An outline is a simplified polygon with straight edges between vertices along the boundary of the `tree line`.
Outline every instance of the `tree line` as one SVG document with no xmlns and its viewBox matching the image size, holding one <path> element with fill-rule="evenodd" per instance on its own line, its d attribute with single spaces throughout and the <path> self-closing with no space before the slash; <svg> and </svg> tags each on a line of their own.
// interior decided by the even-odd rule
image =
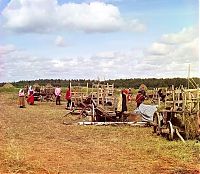
<svg viewBox="0 0 200 174">
<path fill-rule="evenodd" d="M 98 84 L 96 83 L 107 84 L 113 84 L 114 82 L 114 86 L 118 88 L 133 88 L 138 89 L 141 84 L 142 84 L 146 85 L 148 89 L 151 89 L 161 87 L 168 87 L 172 85 L 175 85 L 173 86 L 178 87 L 182 85 L 185 87 L 189 86 L 188 85 L 188 79 L 186 78 L 158 78 L 160 79 L 154 78 L 147 78 L 143 79 L 139 78 L 135 78 L 133 79 L 123 79 L 107 80 L 103 81 L 84 79 L 58 79 L 49 79 L 29 80 L 24 80 L 16 82 L 12 82 L 11 84 L 16 87 L 20 88 L 25 86 L 26 85 L 33 85 L 37 83 L 38 84 L 41 86 L 45 86 L 46 84 L 50 84 L 53 86 L 60 85 L 61 87 L 65 87 L 69 86 L 70 81 L 73 87 L 74 86 L 86 86 L 88 82 L 88 86 L 92 88 L 92 84 Z M 195 77 L 193 80 L 196 84 L 200 84 L 200 78 Z M 193 88 L 193 85 L 190 83 L 189 82 L 190 88 Z M 0 83 L 0 86 L 2 86 L 6 83 Z"/>
</svg>

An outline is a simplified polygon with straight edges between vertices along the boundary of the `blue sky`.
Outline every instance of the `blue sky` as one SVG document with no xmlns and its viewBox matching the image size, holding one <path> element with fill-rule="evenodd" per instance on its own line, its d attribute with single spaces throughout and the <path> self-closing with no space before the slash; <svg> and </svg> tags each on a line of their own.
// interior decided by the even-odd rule
<svg viewBox="0 0 200 174">
<path fill-rule="evenodd" d="M 0 9 L 1 13 L 0 18 L 0 82 L 37 79 L 45 78 L 77 79 L 81 78 L 86 79 L 95 79 L 146 78 L 153 77 L 157 78 L 186 77 L 189 63 L 191 67 L 191 76 L 199 77 L 199 50 L 198 46 L 199 28 L 199 4 L 198 0 L 95 0 L 70 0 L 0 0 Z"/>
</svg>

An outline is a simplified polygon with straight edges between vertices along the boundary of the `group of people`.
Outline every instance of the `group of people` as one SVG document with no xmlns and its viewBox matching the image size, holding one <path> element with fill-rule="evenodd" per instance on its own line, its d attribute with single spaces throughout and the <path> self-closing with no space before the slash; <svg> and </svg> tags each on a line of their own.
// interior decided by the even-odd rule
<svg viewBox="0 0 200 174">
<path fill-rule="evenodd" d="M 20 89 L 18 94 L 19 98 L 19 107 L 21 108 L 25 108 L 25 98 L 27 102 L 30 105 L 34 105 L 34 91 L 31 85 L 28 89 L 27 96 L 27 100 L 26 97 L 24 89 Z M 61 102 L 61 87 L 57 85 L 55 89 L 55 92 L 54 92 L 56 100 L 56 105 L 60 105 L 61 104 L 60 100 Z M 71 106 L 71 91 L 69 86 L 66 91 L 66 95 L 65 98 L 67 101 L 67 106 L 65 107 L 70 108 Z"/>
<path fill-rule="evenodd" d="M 72 96 L 70 87 L 69 86 L 66 90 L 65 98 L 67 101 L 66 109 L 70 108 L 72 104 L 71 99 Z M 61 91 L 62 93 L 60 86 L 56 86 L 55 90 L 56 104 L 56 105 L 60 105 L 61 103 L 60 104 L 61 98 Z"/>
<path fill-rule="evenodd" d="M 121 102 L 120 100 L 121 105 L 119 111 L 120 109 L 122 113 L 123 112 L 127 111 L 127 102 L 130 102 L 132 97 L 131 88 L 127 89 L 125 89 L 121 90 Z M 137 104 L 137 107 L 139 107 L 142 102 L 143 104 L 143 102 L 147 96 L 146 97 L 146 93 L 144 89 L 145 88 L 140 88 L 136 96 L 135 100 Z M 66 90 L 65 99 L 67 100 L 66 109 L 71 109 L 72 107 L 72 103 L 71 98 L 72 96 L 70 87 L 69 86 Z M 61 95 L 62 91 L 60 86 L 58 85 L 57 85 L 54 92 L 56 101 L 56 105 L 60 105 L 61 103 Z M 27 103 L 31 105 L 35 104 L 34 103 L 34 91 L 31 85 L 28 90 Z M 19 106 L 20 108 L 24 108 L 25 106 L 25 93 L 23 89 L 20 89 L 19 94 Z"/>
<path fill-rule="evenodd" d="M 118 100 L 120 100 L 119 103 L 120 104 L 118 108 L 116 109 L 119 110 L 123 113 L 127 111 L 127 102 L 130 102 L 132 98 L 131 88 L 127 89 L 122 89 L 121 92 L 121 98 Z M 143 87 L 141 88 L 140 88 L 137 94 L 135 99 L 137 107 L 139 107 L 141 103 L 145 102 L 144 101 L 147 97 L 145 89 Z"/>
<path fill-rule="evenodd" d="M 20 108 L 24 108 L 25 106 L 25 94 L 24 89 L 20 89 L 19 92 L 18 97 L 19 95 L 19 106 Z M 32 88 L 32 86 L 30 86 L 28 90 L 28 94 L 27 101 L 28 104 L 33 105 L 34 103 L 34 94 L 33 96 L 34 92 Z"/>
</svg>

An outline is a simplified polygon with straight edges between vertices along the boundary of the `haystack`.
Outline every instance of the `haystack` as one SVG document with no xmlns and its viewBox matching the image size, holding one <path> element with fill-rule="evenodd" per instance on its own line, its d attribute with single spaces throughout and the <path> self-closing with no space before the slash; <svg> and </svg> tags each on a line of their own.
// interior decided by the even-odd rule
<svg viewBox="0 0 200 174">
<path fill-rule="evenodd" d="M 45 87 L 45 90 L 44 90 L 46 94 L 53 94 L 55 89 L 54 88 L 49 82 Z"/>
<path fill-rule="evenodd" d="M 198 135 L 198 131 L 199 127 L 198 122 L 198 115 L 195 113 L 196 114 L 186 115 L 184 122 L 185 122 L 185 127 L 186 139 L 193 139 L 197 137 Z"/>
<path fill-rule="evenodd" d="M 198 117 L 197 113 L 189 113 L 185 112 L 183 117 L 183 115 L 176 114 L 178 115 L 176 115 L 178 120 L 179 120 L 181 124 L 179 126 L 185 129 L 184 134 L 185 132 L 185 138 L 188 139 L 195 139 L 198 135 L 198 127 L 199 129 L 198 121 Z"/>
<path fill-rule="evenodd" d="M 7 83 L 2 87 L 5 88 L 14 88 L 14 86 L 12 84 L 8 83 Z"/>
<path fill-rule="evenodd" d="M 53 88 L 53 86 L 49 83 L 47 83 L 45 87 L 48 88 Z"/>
<path fill-rule="evenodd" d="M 33 86 L 34 91 L 40 92 L 40 85 L 37 83 L 36 82 Z"/>
<path fill-rule="evenodd" d="M 143 89 L 144 89 L 146 92 L 148 88 L 147 87 L 145 84 L 141 84 L 139 88 L 140 90 Z"/>
</svg>

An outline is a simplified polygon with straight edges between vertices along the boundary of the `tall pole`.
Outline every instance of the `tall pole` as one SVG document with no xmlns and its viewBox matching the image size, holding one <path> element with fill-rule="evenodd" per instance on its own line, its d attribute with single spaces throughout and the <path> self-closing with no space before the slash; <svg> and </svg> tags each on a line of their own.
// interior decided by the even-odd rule
<svg viewBox="0 0 200 174">
<path fill-rule="evenodd" d="M 89 91 L 88 90 L 88 81 L 87 84 L 87 96 Z"/>
<path fill-rule="evenodd" d="M 188 70 L 188 86 L 187 86 L 189 90 L 189 85 L 190 81 L 189 83 L 190 73 L 190 65 L 189 63 Z"/>
</svg>

